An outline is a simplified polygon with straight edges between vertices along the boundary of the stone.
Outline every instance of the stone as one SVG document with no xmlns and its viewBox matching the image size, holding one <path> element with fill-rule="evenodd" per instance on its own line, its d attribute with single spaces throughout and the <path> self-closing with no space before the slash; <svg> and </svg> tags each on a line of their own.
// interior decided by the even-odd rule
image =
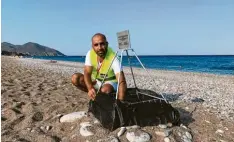
<svg viewBox="0 0 234 142">
<path fill-rule="evenodd" d="M 224 131 L 219 129 L 214 133 L 220 133 L 220 134 L 224 133 Z"/>
<path fill-rule="evenodd" d="M 94 122 L 94 124 L 100 124 L 99 120 L 97 119 L 95 119 Z"/>
<path fill-rule="evenodd" d="M 186 129 L 188 128 L 184 125 L 182 124 L 179 126 L 185 129 Z"/>
<path fill-rule="evenodd" d="M 165 133 L 161 131 L 155 131 L 155 134 L 159 136 L 166 137 Z"/>
<path fill-rule="evenodd" d="M 170 142 L 170 139 L 167 137 L 165 137 L 164 140 L 164 142 Z"/>
<path fill-rule="evenodd" d="M 137 136 L 135 133 L 137 132 L 127 132 L 126 137 L 127 138 L 129 142 L 147 142 L 151 139 L 149 134 L 145 132 L 141 131 L 138 131 L 138 132 Z"/>
<path fill-rule="evenodd" d="M 163 129 L 167 128 L 167 125 L 161 124 L 160 124 L 157 126 Z"/>
<path fill-rule="evenodd" d="M 192 140 L 192 136 L 189 132 L 185 132 L 185 134 L 187 137 L 188 138 L 191 140 Z"/>
<path fill-rule="evenodd" d="M 169 128 L 173 126 L 173 124 L 171 123 L 167 123 L 167 127 L 169 127 Z"/>
<path fill-rule="evenodd" d="M 139 129 L 141 127 L 137 125 L 132 125 L 134 126 L 127 126 L 126 128 L 127 130 L 132 129 Z"/>
<path fill-rule="evenodd" d="M 81 117 L 87 116 L 87 112 L 85 111 L 78 111 L 80 112 L 75 112 L 65 115 L 60 118 L 60 122 L 63 122 L 61 123 L 66 122 L 73 122 L 77 120 L 83 118 Z"/>
<path fill-rule="evenodd" d="M 169 129 L 167 129 L 163 131 L 155 131 L 156 135 L 162 136 L 163 137 L 167 137 L 171 134 L 171 130 Z"/>
<path fill-rule="evenodd" d="M 80 134 L 85 137 L 94 135 L 94 133 L 89 129 L 93 126 L 88 122 L 84 122 L 80 124 L 81 126 L 80 130 Z"/>
<path fill-rule="evenodd" d="M 110 136 L 104 139 L 100 139 L 96 141 L 98 142 L 119 142 L 119 141 L 116 137 L 112 136 Z"/>
<path fill-rule="evenodd" d="M 49 131 L 52 127 L 53 126 L 46 126 L 46 130 Z"/>
<path fill-rule="evenodd" d="M 126 127 L 121 127 L 119 132 L 117 134 L 118 137 L 122 136 L 125 132 L 126 131 Z"/>
<path fill-rule="evenodd" d="M 32 119 L 35 121 L 42 121 L 43 119 L 43 114 L 41 112 L 37 112 L 33 114 Z"/>
</svg>

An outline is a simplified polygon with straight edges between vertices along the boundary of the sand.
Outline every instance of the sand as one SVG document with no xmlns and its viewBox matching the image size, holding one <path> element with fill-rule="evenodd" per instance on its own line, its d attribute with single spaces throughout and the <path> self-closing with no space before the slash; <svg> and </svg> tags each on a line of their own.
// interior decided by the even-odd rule
<svg viewBox="0 0 234 142">
<path fill-rule="evenodd" d="M 47 60 L 18 58 L 2 56 L 1 69 L 1 133 L 2 141 L 87 141 L 85 140 L 93 141 L 110 136 L 116 136 L 119 130 L 108 132 L 99 125 L 95 125 L 95 135 L 91 137 L 82 137 L 79 132 L 80 122 L 89 121 L 93 121 L 93 117 L 86 117 L 71 123 L 60 123 L 59 118 L 63 115 L 79 111 L 87 111 L 89 98 L 86 93 L 77 89 L 71 83 L 71 75 L 76 72 L 83 72 L 83 63 L 58 61 L 53 63 Z M 156 70 L 149 70 L 148 74 L 142 69 L 134 68 L 134 72 L 138 88 L 150 89 L 164 95 L 170 102 L 170 103 L 180 111 L 182 123 L 187 126 L 193 137 L 193 141 L 234 141 L 234 76 L 230 75 L 217 75 L 201 73 L 196 73 Z M 151 135 L 151 141 L 163 141 L 163 138 L 154 133 L 159 129 L 157 126 L 151 127 L 148 126 L 141 129 L 147 132 Z M 124 70 L 127 80 L 128 87 L 134 87 L 129 68 L 125 67 Z M 119 140 L 122 141 L 127 141 L 125 133 Z M 173 131 L 180 127 L 174 127 Z"/>
</svg>

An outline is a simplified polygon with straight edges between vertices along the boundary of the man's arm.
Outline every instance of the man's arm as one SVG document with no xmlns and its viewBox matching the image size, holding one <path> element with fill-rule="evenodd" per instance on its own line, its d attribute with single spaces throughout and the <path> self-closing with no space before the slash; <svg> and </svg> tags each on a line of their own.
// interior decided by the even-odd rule
<svg viewBox="0 0 234 142">
<path fill-rule="evenodd" d="M 119 87 L 118 90 L 119 88 L 118 95 L 118 99 L 120 100 L 124 100 L 125 94 L 127 89 L 127 85 L 125 77 L 123 71 L 121 71 L 121 72 L 116 74 L 116 77 L 117 81 L 120 75 L 119 85 Z"/>
<path fill-rule="evenodd" d="M 92 66 L 85 66 L 84 69 L 84 78 L 85 82 L 88 92 L 89 97 L 94 100 L 94 99 L 96 95 L 95 88 L 94 90 L 93 84 L 91 78 L 92 70 Z"/>
</svg>

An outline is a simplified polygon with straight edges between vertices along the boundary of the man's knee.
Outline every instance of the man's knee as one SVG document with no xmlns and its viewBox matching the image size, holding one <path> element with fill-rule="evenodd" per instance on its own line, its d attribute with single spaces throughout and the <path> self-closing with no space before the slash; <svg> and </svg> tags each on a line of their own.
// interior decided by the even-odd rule
<svg viewBox="0 0 234 142">
<path fill-rule="evenodd" d="M 112 85 L 108 84 L 104 84 L 101 89 L 101 92 L 108 94 L 114 91 L 114 89 Z"/>
<path fill-rule="evenodd" d="M 80 82 L 83 78 L 83 74 L 79 73 L 76 73 L 72 75 L 72 77 L 71 81 L 73 85 L 78 86 L 79 86 Z"/>
</svg>

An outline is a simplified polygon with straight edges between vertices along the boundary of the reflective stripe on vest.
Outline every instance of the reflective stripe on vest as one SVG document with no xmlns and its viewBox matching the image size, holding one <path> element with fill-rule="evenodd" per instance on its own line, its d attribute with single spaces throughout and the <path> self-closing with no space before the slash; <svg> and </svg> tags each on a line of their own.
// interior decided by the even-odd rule
<svg viewBox="0 0 234 142">
<path fill-rule="evenodd" d="M 93 80 L 98 79 L 96 80 L 102 81 L 104 77 L 108 70 L 109 66 L 110 66 L 112 61 L 115 56 L 115 54 L 111 48 L 109 47 L 108 47 L 106 55 L 103 61 L 100 69 L 98 69 L 98 66 L 97 55 L 93 49 L 91 49 L 90 54 L 91 63 L 93 67 L 92 74 L 92 78 Z M 111 67 L 106 77 L 105 81 L 110 81 L 117 82 L 115 75 L 115 74 L 112 68 Z"/>
</svg>

